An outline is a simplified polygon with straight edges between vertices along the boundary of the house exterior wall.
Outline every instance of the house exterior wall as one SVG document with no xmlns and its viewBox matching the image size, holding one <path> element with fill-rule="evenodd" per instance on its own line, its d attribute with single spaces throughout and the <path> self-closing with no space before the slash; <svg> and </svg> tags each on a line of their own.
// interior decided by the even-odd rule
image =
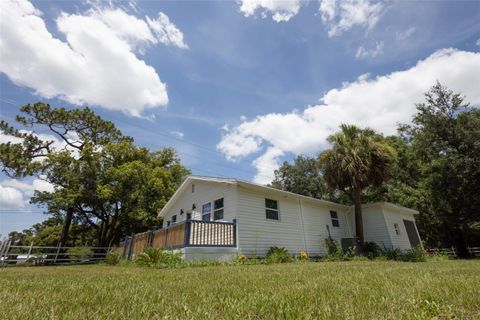
<svg viewBox="0 0 480 320">
<path fill-rule="evenodd" d="M 325 241 L 329 236 L 327 225 L 330 232 L 330 236 L 340 245 L 341 243 L 341 239 L 351 237 L 351 233 L 349 229 L 349 223 L 346 217 L 346 210 L 332 205 L 321 205 L 307 201 L 301 200 L 304 226 L 304 231 L 307 247 L 307 253 L 311 256 L 319 256 L 327 254 L 328 250 L 325 244 Z M 333 227 L 330 212 L 331 210 L 337 212 L 339 221 L 339 227 Z"/>
<path fill-rule="evenodd" d="M 378 206 L 363 206 L 362 209 L 364 236 L 364 241 L 373 241 L 382 248 L 388 248 L 392 247 L 392 243 L 391 238 L 383 212 L 379 204 Z M 349 215 L 352 228 L 352 234 L 356 235 L 355 229 L 356 231 L 355 216 L 353 207 Z"/>
<path fill-rule="evenodd" d="M 265 193 L 259 193 L 239 187 L 238 192 L 237 224 L 238 242 L 239 250 L 242 254 L 258 256 L 264 256 L 271 246 L 285 247 L 291 253 L 296 253 L 304 249 L 305 245 L 299 207 L 298 202 L 291 199 L 280 197 L 278 195 Z M 279 211 L 279 221 L 266 219 L 265 208 L 265 197 L 278 201 Z"/>
<path fill-rule="evenodd" d="M 409 213 L 404 213 L 388 208 L 384 207 L 382 209 L 384 217 L 386 222 L 386 226 L 391 239 L 391 247 L 403 249 L 401 250 L 411 249 L 411 247 L 407 232 L 404 224 L 404 220 L 412 221 L 416 227 L 414 215 Z M 398 236 L 393 225 L 397 224 L 399 229 L 400 234 Z M 418 236 L 418 229 L 417 234 Z"/>
<path fill-rule="evenodd" d="M 173 215 L 177 215 L 177 222 L 184 221 L 195 203 L 196 208 L 192 213 L 192 220 L 202 220 L 202 205 L 208 202 L 212 203 L 211 219 L 213 219 L 213 202 L 217 199 L 224 198 L 224 217 L 221 221 L 231 222 L 237 219 L 237 247 L 239 253 L 256 256 L 264 256 L 271 246 L 285 247 L 291 254 L 297 254 L 304 249 L 310 256 L 319 256 L 327 254 L 325 239 L 330 236 L 340 245 L 343 238 L 351 238 L 355 236 L 355 228 L 354 209 L 338 204 L 318 201 L 314 199 L 308 199 L 266 188 L 228 181 L 219 181 L 197 180 L 193 179 L 181 188 L 174 202 L 165 210 L 163 228 Z M 374 241 L 381 247 L 407 249 L 411 248 L 406 229 L 403 220 L 415 221 L 413 210 L 382 203 L 362 205 L 365 241 Z M 266 218 L 265 198 L 278 200 L 279 220 L 271 220 Z M 333 226 L 330 211 L 337 211 L 339 227 Z M 394 224 L 398 225 L 401 234 L 396 234 Z M 192 194 L 192 184 L 196 185 Z M 182 208 L 185 214 L 179 213 Z"/>
<path fill-rule="evenodd" d="M 412 221 L 416 227 L 414 215 L 413 213 L 400 207 L 396 208 L 379 203 L 373 204 L 366 204 L 362 206 L 364 234 L 365 241 L 373 241 L 382 248 L 398 248 L 402 250 L 412 249 L 410 243 L 406 229 L 403 220 Z M 352 234 L 355 234 L 355 227 L 354 208 L 349 215 L 352 228 Z M 397 223 L 400 233 L 399 235 L 396 234 L 395 227 Z"/>
<path fill-rule="evenodd" d="M 212 207 L 211 218 L 213 221 L 213 202 L 217 199 L 224 198 L 224 218 L 217 221 L 223 221 L 232 222 L 236 215 L 236 184 L 201 181 L 193 181 L 183 191 L 165 216 L 163 222 L 163 227 L 167 227 L 167 221 L 171 221 L 172 215 L 177 215 L 177 222 L 186 220 L 188 211 L 189 213 L 192 209 L 192 205 L 195 204 L 196 208 L 192 213 L 192 219 L 197 220 L 202 220 L 202 205 L 208 202 L 212 202 Z M 192 184 L 196 185 L 192 194 Z M 183 215 L 179 214 L 181 209 L 183 209 L 184 213 Z"/>
<path fill-rule="evenodd" d="M 238 205 L 237 212 L 239 252 L 247 255 L 264 256 L 271 246 L 285 247 L 290 253 L 297 254 L 304 249 L 311 256 L 325 255 L 327 251 L 324 240 L 329 236 L 325 225 L 329 225 L 331 237 L 340 243 L 342 237 L 349 237 L 348 222 L 346 221 L 345 210 L 340 210 L 336 205 L 321 204 L 278 195 L 274 193 L 264 192 L 256 192 L 239 186 L 238 191 Z M 279 208 L 279 220 L 271 220 L 266 218 L 265 207 L 265 198 L 277 200 Z M 333 227 L 330 216 L 330 209 L 338 212 L 340 227 Z"/>
</svg>

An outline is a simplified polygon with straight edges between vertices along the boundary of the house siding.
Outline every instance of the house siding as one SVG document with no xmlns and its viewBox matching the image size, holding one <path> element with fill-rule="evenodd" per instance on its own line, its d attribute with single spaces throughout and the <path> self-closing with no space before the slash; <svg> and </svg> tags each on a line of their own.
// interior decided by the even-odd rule
<svg viewBox="0 0 480 320">
<path fill-rule="evenodd" d="M 237 214 L 238 240 L 239 250 L 242 254 L 258 256 L 264 256 L 271 246 L 285 247 L 291 253 L 297 253 L 305 248 L 305 244 L 299 206 L 297 201 L 280 197 L 277 195 L 265 193 L 259 193 L 239 187 L 238 190 L 238 205 Z M 269 198 L 278 201 L 279 211 L 279 221 L 266 219 L 265 208 L 265 198 Z"/>
<path fill-rule="evenodd" d="M 325 244 L 325 239 L 329 237 L 329 234 L 327 230 L 327 224 L 329 227 L 330 235 L 340 246 L 342 238 L 352 237 L 349 228 L 349 224 L 346 217 L 346 210 L 340 210 L 334 206 L 314 204 L 306 201 L 301 201 L 307 248 L 307 253 L 311 256 L 319 256 L 327 254 L 328 250 Z M 339 219 L 339 227 L 333 227 L 330 214 L 331 210 L 336 211 Z"/>
<path fill-rule="evenodd" d="M 403 213 L 385 207 L 382 209 L 386 223 L 386 227 L 391 238 L 391 247 L 403 249 L 401 250 L 411 249 L 411 247 L 407 232 L 403 220 L 413 221 L 418 236 L 418 230 L 416 227 L 414 216 L 413 214 Z M 396 234 L 394 224 L 398 224 L 400 232 L 400 236 Z"/>
<path fill-rule="evenodd" d="M 350 237 L 344 209 L 340 211 L 336 205 L 320 204 L 284 196 L 280 197 L 276 194 L 265 192 L 260 193 L 240 187 L 238 187 L 238 232 L 239 250 L 244 254 L 258 256 L 264 256 L 271 246 L 284 247 L 292 254 L 297 254 L 304 249 L 311 256 L 317 256 L 326 254 L 325 239 L 329 236 L 325 225 L 329 225 L 331 237 L 340 243 L 342 237 Z M 266 219 L 265 208 L 265 198 L 277 200 L 279 207 L 279 221 Z M 330 209 L 338 212 L 340 227 L 332 227 L 330 215 Z"/>
<path fill-rule="evenodd" d="M 163 227 L 167 227 L 167 221 L 171 220 L 173 215 L 177 215 L 177 223 L 186 220 L 187 212 L 191 211 L 193 203 L 197 207 L 192 213 L 192 220 L 202 220 L 202 205 L 208 202 L 212 202 L 212 206 L 211 219 L 213 219 L 213 201 L 220 198 L 224 198 L 224 219 L 217 221 L 224 221 L 231 222 L 236 216 L 236 199 L 237 197 L 235 184 L 201 181 L 192 181 L 195 186 L 193 194 L 192 192 L 191 183 L 186 187 L 165 216 L 163 222 Z M 180 210 L 184 209 L 184 214 L 180 216 Z"/>
<path fill-rule="evenodd" d="M 192 219 L 201 220 L 202 205 L 211 201 L 213 210 L 213 201 L 220 198 L 224 198 L 224 221 L 229 222 L 237 219 L 237 245 L 239 253 L 255 256 L 264 256 L 272 246 L 283 247 L 296 256 L 300 251 L 305 250 L 311 256 L 321 256 L 327 254 L 325 239 L 331 236 L 340 246 L 342 238 L 351 238 L 355 236 L 355 228 L 354 209 L 338 204 L 315 200 L 296 195 L 231 180 L 219 181 L 220 179 L 213 180 L 191 179 L 178 192 L 173 202 L 165 208 L 163 228 L 173 215 L 177 215 L 177 222 L 184 221 L 193 204 L 197 207 L 192 214 Z M 363 204 L 363 220 L 365 241 L 374 241 L 381 247 L 407 249 L 411 247 L 403 220 L 415 222 L 414 215 L 415 211 L 385 203 Z M 277 200 L 279 208 L 279 220 L 271 220 L 266 218 L 265 198 Z M 338 213 L 339 227 L 333 226 L 330 214 L 331 209 Z M 394 226 L 396 222 L 400 229 L 400 235 L 396 235 Z M 192 194 L 192 182 L 195 186 L 195 190 Z M 180 209 L 184 209 L 184 214 L 180 215 Z"/>
<path fill-rule="evenodd" d="M 392 244 L 390 233 L 387 227 L 387 224 L 381 206 L 373 206 L 365 207 L 365 205 L 362 209 L 363 222 L 364 236 L 364 241 L 373 241 L 382 248 L 390 248 Z M 354 209 L 352 209 L 350 215 L 352 228 L 355 230 L 355 216 Z"/>
</svg>

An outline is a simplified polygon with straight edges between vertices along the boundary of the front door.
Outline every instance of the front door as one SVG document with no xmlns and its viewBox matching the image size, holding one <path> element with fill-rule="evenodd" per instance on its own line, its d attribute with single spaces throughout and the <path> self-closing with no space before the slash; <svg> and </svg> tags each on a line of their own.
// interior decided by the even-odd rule
<svg viewBox="0 0 480 320">
<path fill-rule="evenodd" d="M 411 247 L 414 247 L 420 245 L 420 240 L 416 229 L 415 224 L 413 221 L 405 220 L 403 220 L 407 233 Z"/>
</svg>

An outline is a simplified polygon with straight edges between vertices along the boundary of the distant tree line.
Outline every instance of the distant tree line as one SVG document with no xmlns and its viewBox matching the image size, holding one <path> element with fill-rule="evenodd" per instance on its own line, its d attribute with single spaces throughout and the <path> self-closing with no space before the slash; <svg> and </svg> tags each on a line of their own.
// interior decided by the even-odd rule
<svg viewBox="0 0 480 320">
<path fill-rule="evenodd" d="M 398 125 L 398 135 L 385 137 L 369 129 L 362 129 L 349 125 L 342 125 L 340 132 L 329 137 L 332 148 L 321 153 L 318 157 L 297 156 L 292 163 L 285 162 L 275 173 L 275 178 L 270 185 L 276 188 L 322 199 L 355 205 L 355 213 L 357 220 L 361 217 L 361 202 L 380 201 L 387 201 L 419 210 L 417 219 L 419 231 L 427 246 L 438 247 L 456 247 L 460 256 L 468 257 L 467 246 L 480 246 L 480 109 L 471 107 L 460 93 L 454 93 L 437 82 L 425 96 L 425 101 L 416 105 L 417 111 L 409 125 L 403 124 Z M 357 235 L 363 243 L 363 231 L 357 223 Z"/>
</svg>

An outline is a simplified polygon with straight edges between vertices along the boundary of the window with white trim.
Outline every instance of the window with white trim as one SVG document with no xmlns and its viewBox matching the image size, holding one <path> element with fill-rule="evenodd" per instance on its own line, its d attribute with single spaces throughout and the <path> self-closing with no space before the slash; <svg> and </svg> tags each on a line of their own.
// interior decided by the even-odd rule
<svg viewBox="0 0 480 320">
<path fill-rule="evenodd" d="M 169 227 L 171 223 L 170 221 L 167 221 L 167 227 Z"/>
<path fill-rule="evenodd" d="M 224 198 L 221 198 L 214 201 L 214 220 L 222 220 L 224 216 Z"/>
<path fill-rule="evenodd" d="M 171 223 L 174 224 L 176 223 L 177 219 L 177 215 L 173 215 L 171 218 Z"/>
<path fill-rule="evenodd" d="M 278 202 L 277 200 L 269 199 L 266 198 L 265 201 L 265 205 L 266 219 L 273 220 L 279 220 L 279 215 Z"/>
<path fill-rule="evenodd" d="M 205 221 L 210 221 L 211 213 L 211 202 L 208 202 L 202 206 L 202 220 Z"/>
<path fill-rule="evenodd" d="M 339 223 L 338 213 L 335 211 L 330 211 L 331 220 L 333 228 L 334 227 L 338 227 L 340 226 Z"/>
<path fill-rule="evenodd" d="M 396 235 L 400 236 L 398 235 L 400 235 L 400 231 L 399 226 L 397 223 L 394 223 L 394 227 Z"/>
</svg>

